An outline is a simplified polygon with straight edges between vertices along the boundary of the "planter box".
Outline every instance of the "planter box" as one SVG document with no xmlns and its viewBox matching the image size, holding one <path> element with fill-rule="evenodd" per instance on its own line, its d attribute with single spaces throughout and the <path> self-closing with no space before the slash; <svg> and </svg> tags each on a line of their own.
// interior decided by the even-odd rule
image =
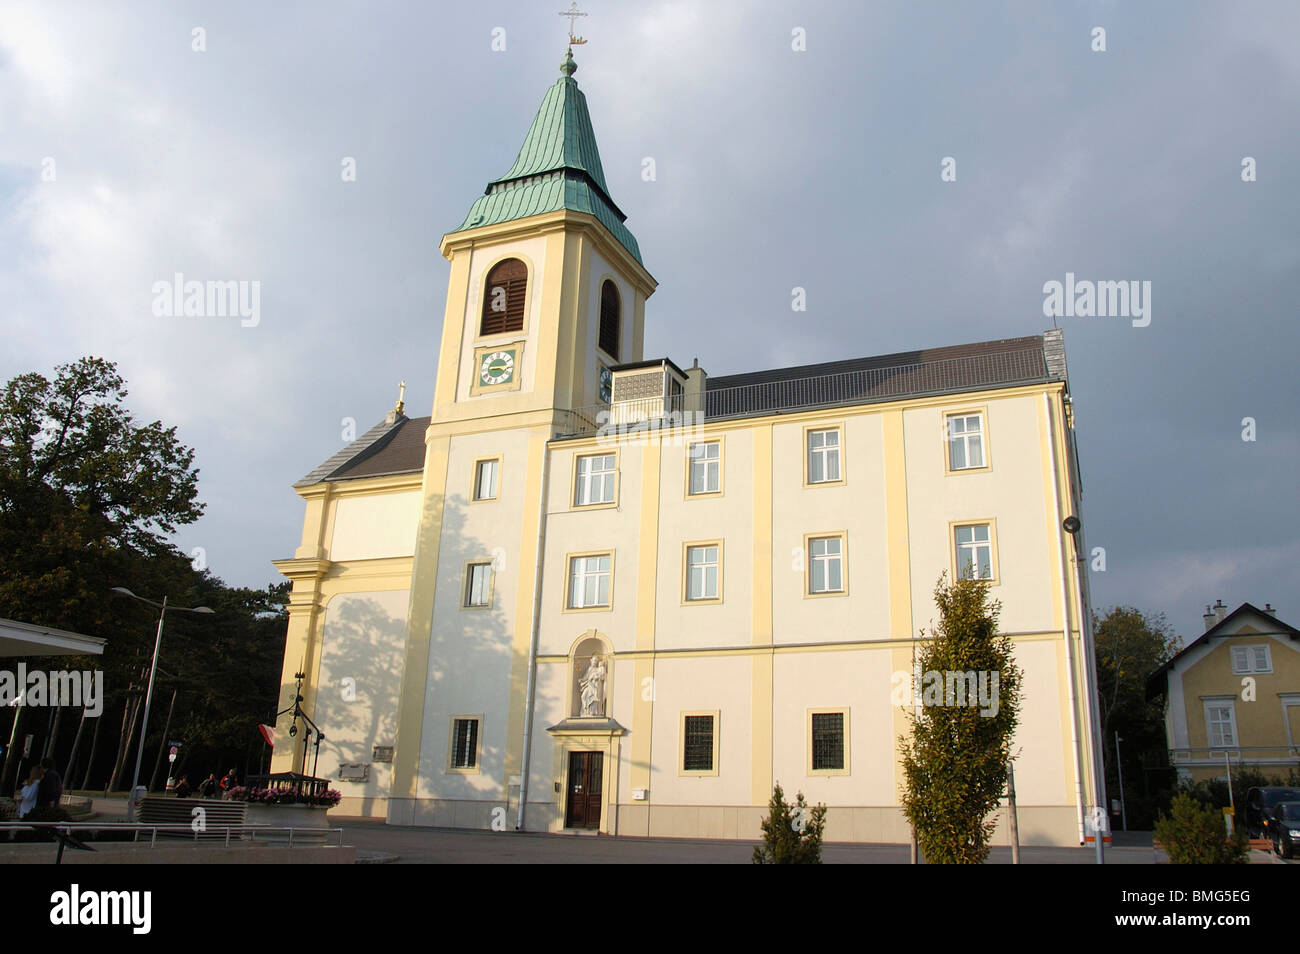
<svg viewBox="0 0 1300 954">
<path fill-rule="evenodd" d="M 246 825 L 263 825 L 294 829 L 293 844 L 324 844 L 326 840 L 325 829 L 329 827 L 327 816 L 328 807 L 287 804 L 269 804 L 247 803 Z M 286 845 L 289 840 L 289 831 L 272 831 L 268 832 L 250 832 L 245 835 L 252 840 Z"/>
</svg>

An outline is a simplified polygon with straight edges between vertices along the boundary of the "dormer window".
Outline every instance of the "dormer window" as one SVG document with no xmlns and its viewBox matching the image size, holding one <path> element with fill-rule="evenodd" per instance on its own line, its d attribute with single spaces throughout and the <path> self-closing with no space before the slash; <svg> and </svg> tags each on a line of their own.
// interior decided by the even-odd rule
<svg viewBox="0 0 1300 954">
<path fill-rule="evenodd" d="M 491 269 L 485 282 L 481 328 L 480 334 L 484 336 L 521 331 L 524 323 L 525 299 L 527 280 L 527 269 L 523 262 L 517 259 L 505 259 Z"/>
<path fill-rule="evenodd" d="M 603 283 L 601 293 L 599 333 L 599 348 L 615 360 L 619 360 L 621 304 L 620 297 L 616 287 L 612 281 L 607 280 Z"/>
</svg>

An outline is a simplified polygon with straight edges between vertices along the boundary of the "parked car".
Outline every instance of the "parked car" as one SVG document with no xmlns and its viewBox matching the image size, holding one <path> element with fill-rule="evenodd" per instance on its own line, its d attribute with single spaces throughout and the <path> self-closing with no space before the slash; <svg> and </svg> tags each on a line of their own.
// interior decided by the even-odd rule
<svg viewBox="0 0 1300 954">
<path fill-rule="evenodd" d="M 1272 840 L 1271 825 L 1273 808 L 1281 802 L 1300 801 L 1300 789 L 1270 786 L 1251 788 L 1247 794 L 1246 813 L 1246 822 L 1248 837 Z"/>
<path fill-rule="evenodd" d="M 1271 826 L 1273 847 L 1276 854 L 1285 859 L 1290 859 L 1300 843 L 1300 801 L 1279 802 L 1273 809 Z"/>
</svg>

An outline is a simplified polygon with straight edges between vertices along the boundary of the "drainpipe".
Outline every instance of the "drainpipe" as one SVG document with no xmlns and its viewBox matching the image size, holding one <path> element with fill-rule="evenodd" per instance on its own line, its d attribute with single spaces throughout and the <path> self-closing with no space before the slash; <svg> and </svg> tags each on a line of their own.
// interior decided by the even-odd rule
<svg viewBox="0 0 1300 954">
<path fill-rule="evenodd" d="M 1076 800 L 1079 842 L 1085 844 L 1083 770 L 1078 731 L 1078 695 L 1074 648 L 1071 637 L 1066 563 L 1060 549 L 1058 536 L 1057 552 L 1060 575 L 1060 594 L 1062 605 L 1069 685 L 1071 717 L 1070 722 L 1071 742 L 1074 752 L 1076 775 Z M 1062 518 L 1055 441 L 1055 423 L 1049 394 L 1044 391 L 1043 398 L 1047 415 L 1049 438 L 1049 450 L 1052 473 L 1052 487 L 1055 521 L 1054 532 L 1060 534 Z"/>
<path fill-rule="evenodd" d="M 549 437 L 544 445 L 541 487 L 538 514 L 538 540 L 535 558 L 535 578 L 533 591 L 531 628 L 525 706 L 525 719 L 520 791 L 516 830 L 524 830 L 529 783 L 534 712 L 534 704 L 538 643 L 539 638 L 544 549 L 546 530 L 548 484 L 549 478 Z"/>
</svg>

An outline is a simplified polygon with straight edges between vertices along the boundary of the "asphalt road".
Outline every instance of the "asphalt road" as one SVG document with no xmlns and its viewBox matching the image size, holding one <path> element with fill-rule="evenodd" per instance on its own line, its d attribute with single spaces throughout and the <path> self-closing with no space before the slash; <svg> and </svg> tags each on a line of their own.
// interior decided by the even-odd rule
<svg viewBox="0 0 1300 954">
<path fill-rule="evenodd" d="M 336 823 L 345 829 L 345 843 L 357 845 L 358 850 L 396 855 L 399 863 L 560 864 L 750 864 L 754 843 L 718 840 L 563 835 L 396 826 L 367 820 L 341 819 Z M 828 844 L 823 847 L 824 864 L 908 864 L 909 851 L 907 845 Z M 1023 847 L 1020 860 L 1026 864 L 1095 864 L 1093 849 Z M 1106 851 L 1107 864 L 1152 864 L 1156 859 L 1150 844 L 1145 847 L 1113 847 Z M 993 848 L 990 864 L 1011 864 L 1010 848 Z"/>
</svg>

